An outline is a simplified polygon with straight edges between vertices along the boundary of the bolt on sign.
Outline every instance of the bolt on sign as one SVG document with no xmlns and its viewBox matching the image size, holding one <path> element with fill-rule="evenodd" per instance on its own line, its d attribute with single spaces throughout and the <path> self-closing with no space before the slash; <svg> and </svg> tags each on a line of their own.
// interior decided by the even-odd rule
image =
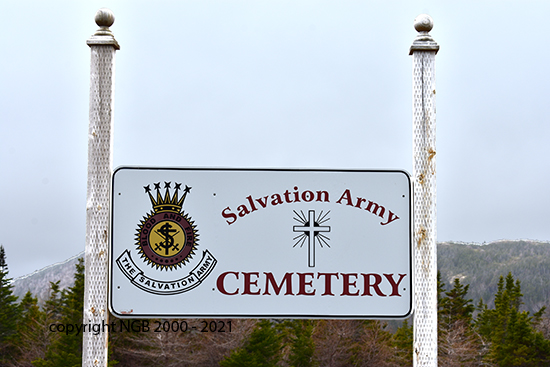
<svg viewBox="0 0 550 367">
<path fill-rule="evenodd" d="M 411 180 L 405 171 L 250 169 L 154 168 L 122 167 L 114 171 L 112 186 L 112 217 L 110 268 L 110 309 L 118 317 L 149 317 L 190 318 L 194 317 L 323 318 L 406 318 L 412 313 L 412 247 Z"/>
</svg>

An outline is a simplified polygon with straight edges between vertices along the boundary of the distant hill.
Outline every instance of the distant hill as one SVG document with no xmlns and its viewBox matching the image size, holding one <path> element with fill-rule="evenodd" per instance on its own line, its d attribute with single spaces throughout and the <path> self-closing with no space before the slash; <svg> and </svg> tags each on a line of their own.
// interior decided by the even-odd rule
<svg viewBox="0 0 550 367">
<path fill-rule="evenodd" d="M 493 297 L 496 292 L 499 276 L 505 276 L 511 271 L 515 279 L 519 279 L 524 297 L 524 309 L 532 313 L 537 311 L 543 306 L 547 306 L 550 314 L 550 242 L 544 242 L 524 240 L 512 241 L 503 240 L 485 244 L 450 242 L 438 243 L 438 266 L 445 284 L 450 287 L 455 278 L 459 277 L 462 283 L 470 285 L 468 296 L 477 305 L 479 299 L 483 297 L 484 302 L 492 305 Z M 74 280 L 75 266 L 79 257 L 83 257 L 85 253 L 81 253 L 63 262 L 54 264 L 30 274 L 13 280 L 14 294 L 21 298 L 29 290 L 38 298 L 41 304 L 48 296 L 49 282 L 59 280 L 62 289 L 72 286 Z"/>
<path fill-rule="evenodd" d="M 510 271 L 516 280 L 520 280 L 523 295 L 524 309 L 532 313 L 537 311 L 544 306 L 548 307 L 550 313 L 550 243 L 526 240 L 508 241 L 507 239 L 486 244 L 470 244 L 447 242 L 438 244 L 438 268 L 441 273 L 442 278 L 448 289 L 457 276 L 465 284 L 470 284 L 468 297 L 474 300 L 476 306 L 481 297 L 486 304 L 493 305 L 493 297 L 497 290 L 498 281 L 500 276 L 506 276 Z"/>
<path fill-rule="evenodd" d="M 50 265 L 44 268 L 27 275 L 16 278 L 13 281 L 13 293 L 20 298 L 21 300 L 28 291 L 30 291 L 34 297 L 37 297 L 40 305 L 49 297 L 50 282 L 60 281 L 60 288 L 64 289 L 72 286 L 74 282 L 74 275 L 76 270 L 76 266 L 79 258 L 84 257 L 84 251 L 62 262 Z"/>
</svg>

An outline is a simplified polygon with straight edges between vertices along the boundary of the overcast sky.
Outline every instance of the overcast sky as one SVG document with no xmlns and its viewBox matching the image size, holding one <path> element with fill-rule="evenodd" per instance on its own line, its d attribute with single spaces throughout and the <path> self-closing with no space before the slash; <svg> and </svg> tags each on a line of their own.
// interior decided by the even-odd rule
<svg viewBox="0 0 550 367">
<path fill-rule="evenodd" d="M 375 168 L 412 170 L 412 57 L 407 53 L 417 33 L 412 20 L 421 13 L 431 14 L 435 24 L 431 34 L 441 47 L 436 59 L 437 89 L 437 143 L 438 241 L 488 242 L 500 239 L 523 239 L 550 240 L 550 168 L 550 66 L 550 1 L 287 1 L 277 0 L 125 1 L 121 0 L 53 1 L 9 0 L 2 3 L 0 90 L 0 206 L 0 243 L 5 247 L 11 277 L 20 276 L 79 253 L 85 248 L 85 223 L 90 53 L 86 41 L 97 29 L 93 16 L 100 7 L 109 7 L 117 17 L 111 29 L 122 48 L 116 54 L 114 165 L 229 167 Z"/>
</svg>

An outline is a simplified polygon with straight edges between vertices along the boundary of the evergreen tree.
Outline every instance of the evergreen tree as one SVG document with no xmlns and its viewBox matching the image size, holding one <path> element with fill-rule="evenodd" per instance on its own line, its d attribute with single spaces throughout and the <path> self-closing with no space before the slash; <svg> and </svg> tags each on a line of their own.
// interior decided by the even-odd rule
<svg viewBox="0 0 550 367">
<path fill-rule="evenodd" d="M 17 303 L 17 297 L 13 295 L 11 280 L 8 276 L 8 269 L 4 247 L 0 244 L 0 366 L 5 366 L 12 358 L 14 351 L 13 339 L 16 334 L 16 328 L 19 315 L 19 308 Z"/>
<path fill-rule="evenodd" d="M 536 331 L 529 312 L 520 310 L 522 293 L 519 280 L 515 280 L 510 272 L 505 279 L 501 276 L 498 283 L 497 292 L 495 296 L 495 309 L 490 309 L 480 302 L 481 309 L 476 322 L 477 329 L 484 338 L 491 343 L 488 356 L 488 360 L 495 363 L 499 366 L 541 366 L 550 364 L 550 341 L 546 340 L 540 332 Z"/>
<path fill-rule="evenodd" d="M 269 367 L 276 366 L 281 358 L 280 352 L 282 348 L 281 341 L 282 336 L 280 330 L 268 320 L 261 320 L 251 334 L 244 346 L 233 351 L 230 356 L 220 362 L 220 366 L 225 367 L 239 367 L 243 366 L 256 367 Z"/>
<path fill-rule="evenodd" d="M 51 321 L 51 323 L 60 322 L 62 317 L 63 303 L 63 299 L 61 290 L 59 285 L 60 283 L 60 279 L 56 282 L 50 282 L 50 287 L 49 296 L 45 303 L 42 310 L 46 313 L 46 317 L 48 321 Z"/>
<path fill-rule="evenodd" d="M 74 285 L 67 291 L 61 292 L 61 319 L 60 324 L 64 325 L 65 329 L 65 333 L 61 333 L 58 339 L 54 340 L 48 349 L 44 358 L 34 361 L 32 364 L 38 367 L 70 367 L 81 366 L 82 362 L 82 348 L 83 332 L 77 332 L 76 327 L 82 325 L 83 304 L 84 292 L 84 268 L 82 257 L 76 265 L 75 281 Z M 67 327 L 71 324 L 74 329 L 70 333 Z M 55 306 L 56 301 L 55 298 L 50 306 Z M 55 310 L 51 310 L 52 314 L 55 314 Z M 51 285 L 58 285 L 56 282 Z"/>
<path fill-rule="evenodd" d="M 440 298 L 439 312 L 439 316 L 444 323 L 451 325 L 459 321 L 469 325 L 472 320 L 472 313 L 474 312 L 475 308 L 472 303 L 472 299 L 467 299 L 466 296 L 470 285 L 462 285 L 459 279 L 455 277 L 454 281 L 453 288 L 445 293 L 445 297 Z"/>
<path fill-rule="evenodd" d="M 290 347 L 290 353 L 288 359 L 291 366 L 296 367 L 309 367 L 315 365 L 313 357 L 315 350 L 315 344 L 313 340 L 313 336 L 314 326 L 316 322 L 312 320 L 302 319 L 298 320 L 290 320 L 284 323 L 285 328 L 287 331 Z"/>
<path fill-rule="evenodd" d="M 438 326 L 438 366 L 476 366 L 480 365 L 483 354 L 486 352 L 483 348 L 483 344 L 480 339 L 479 335 L 474 332 L 472 322 L 472 314 L 475 309 L 472 303 L 472 299 L 468 299 L 467 296 L 469 285 L 463 285 L 457 277 L 453 282 L 453 288 L 446 292 L 439 297 Z"/>
<path fill-rule="evenodd" d="M 396 354 L 395 353 L 395 358 L 399 365 L 404 366 L 413 366 L 413 339 L 414 337 L 413 326 L 408 324 L 408 319 L 404 319 L 402 326 L 398 328 L 393 337 L 393 343 Z"/>
<path fill-rule="evenodd" d="M 37 298 L 33 297 L 31 293 L 27 292 L 20 303 L 21 316 L 17 325 L 17 333 L 14 339 L 14 344 L 17 349 L 17 354 L 15 366 L 29 366 L 35 359 L 43 358 L 50 343 L 52 333 L 48 329 L 49 323 L 46 317 L 46 313 L 40 309 L 37 303 Z"/>
<path fill-rule="evenodd" d="M 437 274 L 437 279 L 436 277 L 437 285 L 437 296 L 438 306 L 440 306 L 443 295 L 445 292 L 445 284 L 442 280 L 441 272 L 438 269 Z"/>
</svg>

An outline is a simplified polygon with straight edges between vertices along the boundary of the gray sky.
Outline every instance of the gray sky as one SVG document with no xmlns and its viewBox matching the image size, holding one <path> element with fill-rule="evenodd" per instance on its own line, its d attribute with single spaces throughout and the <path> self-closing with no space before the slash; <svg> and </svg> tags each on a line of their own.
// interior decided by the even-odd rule
<svg viewBox="0 0 550 367">
<path fill-rule="evenodd" d="M 121 0 L 55 1 L 9 0 L 2 4 L 0 88 L 0 201 L 0 242 L 6 249 L 11 277 L 16 277 L 79 253 L 85 246 L 85 223 L 90 50 L 85 41 L 96 31 L 95 12 L 103 6 L 112 9 L 117 19 L 111 29 L 121 46 L 116 57 L 114 167 L 122 165 L 165 166 L 359 168 L 412 169 L 412 59 L 407 52 L 416 35 L 412 22 L 419 13 L 430 13 L 435 24 L 431 34 L 441 47 L 436 59 L 437 89 L 438 240 L 486 242 L 501 239 L 525 239 L 550 240 L 550 197 L 548 193 L 550 145 L 550 70 L 548 66 L 550 43 L 549 1 L 286 1 L 276 0 L 127 1 Z"/>
</svg>

